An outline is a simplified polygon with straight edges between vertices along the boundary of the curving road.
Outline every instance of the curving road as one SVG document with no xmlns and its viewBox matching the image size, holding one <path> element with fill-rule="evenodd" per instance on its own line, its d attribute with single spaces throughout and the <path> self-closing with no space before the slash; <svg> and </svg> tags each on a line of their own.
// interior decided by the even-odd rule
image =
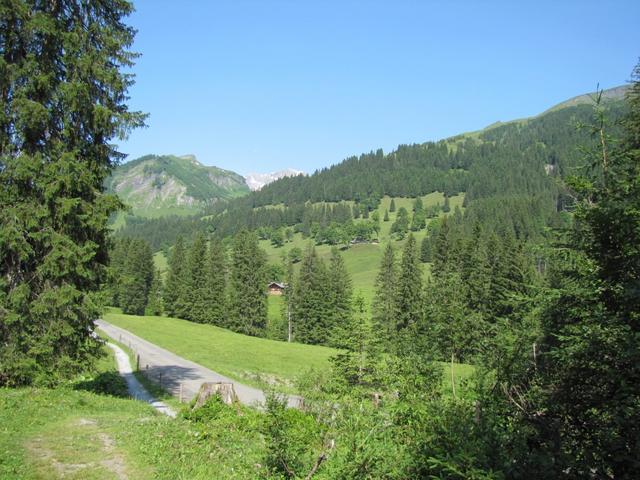
<svg viewBox="0 0 640 480">
<path fill-rule="evenodd" d="M 188 402 L 196 396 L 203 382 L 217 382 L 232 383 L 239 401 L 244 404 L 259 407 L 264 406 L 265 398 L 263 391 L 238 382 L 215 372 L 194 362 L 186 359 L 141 338 L 126 330 L 111 324 L 103 320 L 96 320 L 97 327 L 110 337 L 127 346 L 140 358 L 139 369 L 152 380 L 161 383 L 161 386 L 183 401 Z M 289 407 L 299 408 L 301 398 L 290 394 L 287 398 Z"/>
</svg>

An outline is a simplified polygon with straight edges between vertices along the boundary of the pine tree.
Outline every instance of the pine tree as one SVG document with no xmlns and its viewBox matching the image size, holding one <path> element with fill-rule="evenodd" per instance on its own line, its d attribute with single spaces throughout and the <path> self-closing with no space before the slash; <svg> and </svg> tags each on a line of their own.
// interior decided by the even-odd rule
<svg viewBox="0 0 640 480">
<path fill-rule="evenodd" d="M 396 300 L 397 316 L 395 325 L 397 331 L 401 331 L 419 323 L 421 317 L 422 303 L 422 275 L 415 237 L 410 233 L 404 246 L 403 251 L 397 285 L 396 293 Z"/>
<path fill-rule="evenodd" d="M 147 304 L 146 310 L 145 314 L 158 316 L 163 314 L 162 290 L 163 290 L 161 274 L 159 270 L 154 270 L 153 280 L 150 287 Z"/>
<path fill-rule="evenodd" d="M 470 362 L 474 356 L 482 350 L 484 337 L 494 332 L 486 327 L 483 317 L 479 312 L 469 309 L 465 296 L 466 286 L 458 272 L 449 272 L 434 279 L 425 290 L 425 307 L 423 325 L 420 329 L 424 340 L 427 344 L 425 349 L 432 351 L 443 361 Z"/>
<path fill-rule="evenodd" d="M 125 314 L 143 315 L 146 308 L 154 271 L 153 256 L 149 245 L 145 240 L 133 239 L 128 242 L 125 264 L 122 269 L 119 281 L 119 304 Z"/>
<path fill-rule="evenodd" d="M 432 253 L 433 247 L 431 237 L 428 233 L 423 239 L 421 243 L 420 252 L 420 260 L 424 263 L 428 263 L 432 261 Z"/>
<path fill-rule="evenodd" d="M 389 212 L 386 208 L 385 211 L 383 219 L 384 222 L 388 222 L 389 220 Z"/>
<path fill-rule="evenodd" d="M 245 230 L 234 237 L 232 247 L 229 292 L 229 309 L 230 321 L 229 326 L 232 330 L 249 335 L 256 336 L 264 336 L 267 320 L 267 300 L 265 271 L 266 263 L 266 253 L 259 247 L 257 236 Z"/>
<path fill-rule="evenodd" d="M 479 223 L 475 223 L 472 234 L 466 243 L 465 250 L 461 262 L 461 278 L 466 287 L 467 303 L 471 310 L 479 312 L 486 313 L 490 310 L 489 305 L 490 301 L 491 283 L 491 267 L 485 242 L 482 229 Z"/>
<path fill-rule="evenodd" d="M 200 323 L 207 323 L 209 320 L 209 293 L 207 287 L 208 276 L 207 265 L 207 245 L 203 233 L 197 233 L 188 253 L 185 278 L 186 276 L 185 294 L 187 301 L 188 308 L 184 311 L 182 318 Z"/>
<path fill-rule="evenodd" d="M 227 312 L 226 291 L 227 273 L 226 257 L 224 247 L 218 239 L 213 238 L 210 243 L 208 257 L 206 263 L 205 297 L 206 301 L 206 322 L 219 326 L 223 326 Z"/>
<path fill-rule="evenodd" d="M 329 298 L 328 310 L 330 314 L 329 326 L 331 343 L 335 344 L 340 341 L 336 338 L 336 332 L 340 332 L 343 326 L 349 324 L 351 320 L 352 294 L 352 282 L 341 255 L 335 246 L 331 251 L 326 289 L 329 293 L 328 300 Z"/>
<path fill-rule="evenodd" d="M 449 266 L 448 262 L 449 262 L 451 255 L 451 248 L 452 250 L 450 235 L 449 223 L 447 218 L 443 218 L 435 243 L 434 248 L 432 271 L 435 276 L 444 273 Z"/>
<path fill-rule="evenodd" d="M 184 313 L 187 303 L 186 298 L 187 272 L 184 243 L 182 237 L 178 237 L 176 244 L 174 245 L 172 253 L 168 263 L 169 270 L 167 275 L 166 286 L 163 299 L 166 312 L 168 316 L 175 317 L 179 317 Z"/>
<path fill-rule="evenodd" d="M 409 229 L 409 220 L 408 211 L 404 207 L 400 207 L 397 214 L 396 219 L 392 225 L 390 231 L 397 239 L 403 239 L 408 231 Z"/>
<path fill-rule="evenodd" d="M 334 371 L 338 376 L 349 388 L 361 386 L 371 387 L 376 384 L 376 366 L 380 357 L 380 339 L 376 337 L 367 318 L 365 301 L 360 293 L 354 299 L 351 307 L 352 313 L 348 322 L 340 327 L 335 346 L 345 351 L 331 358 Z"/>
<path fill-rule="evenodd" d="M 392 338 L 396 328 L 396 319 L 398 314 L 396 298 L 397 278 L 398 274 L 394 251 L 391 243 L 387 243 L 375 283 L 375 294 L 372 305 L 372 320 L 376 330 L 380 336 L 386 339 Z"/>
<path fill-rule="evenodd" d="M 392 213 L 396 211 L 396 208 L 395 201 L 392 197 L 389 208 L 389 212 Z"/>
<path fill-rule="evenodd" d="M 2 261 L 0 267 L 0 386 L 36 382 L 51 383 L 86 367 L 101 349 L 101 342 L 92 336 L 94 321 L 103 313 L 95 294 L 105 280 L 108 258 L 108 219 L 121 205 L 115 196 L 105 194 L 104 183 L 116 163 L 124 157 L 115 147 L 134 128 L 143 124 L 144 115 L 129 110 L 126 104 L 128 88 L 134 83 L 129 70 L 136 56 L 129 51 L 135 32 L 122 21 L 133 9 L 132 3 L 120 0 L 64 3 L 16 0 L 0 5 L 0 113 L 0 249 Z"/>
<path fill-rule="evenodd" d="M 330 319 L 329 302 L 329 291 L 328 277 L 325 264 L 317 255 L 315 247 L 310 246 L 307 250 L 300 265 L 300 269 L 296 281 L 293 294 L 291 311 L 293 326 L 293 335 L 295 340 L 302 343 L 315 344 L 325 344 L 329 338 L 329 323 Z"/>
<path fill-rule="evenodd" d="M 445 213 L 449 213 L 451 209 L 450 207 L 450 203 L 449 196 L 445 194 L 444 199 L 444 204 L 442 210 Z"/>
</svg>

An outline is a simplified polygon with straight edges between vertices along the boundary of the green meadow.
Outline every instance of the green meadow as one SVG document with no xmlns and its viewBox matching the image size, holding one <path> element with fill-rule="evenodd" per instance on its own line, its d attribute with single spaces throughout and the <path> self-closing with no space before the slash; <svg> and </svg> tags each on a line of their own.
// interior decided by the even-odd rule
<svg viewBox="0 0 640 480">
<path fill-rule="evenodd" d="M 269 475 L 262 466 L 264 442 L 260 432 L 260 414 L 245 407 L 219 409 L 217 416 L 205 422 L 193 422 L 186 413 L 172 419 L 158 413 L 145 403 L 127 398 L 125 383 L 115 370 L 115 364 L 109 349 L 105 348 L 105 355 L 96 368 L 57 388 L 0 388 L 0 478 L 4 480 L 40 480 L 59 479 L 82 480 L 145 479 L 232 479 L 265 478 Z"/>
</svg>

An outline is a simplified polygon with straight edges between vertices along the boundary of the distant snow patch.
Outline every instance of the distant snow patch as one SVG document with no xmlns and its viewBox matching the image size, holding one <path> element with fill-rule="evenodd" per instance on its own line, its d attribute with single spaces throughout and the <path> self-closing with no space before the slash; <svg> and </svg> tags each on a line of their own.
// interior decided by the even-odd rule
<svg viewBox="0 0 640 480">
<path fill-rule="evenodd" d="M 268 173 L 249 173 L 244 177 L 247 185 L 249 186 L 250 190 L 254 191 L 259 190 L 266 185 L 274 181 L 284 177 L 296 176 L 302 174 L 306 174 L 302 171 L 288 168 L 280 171 Z"/>
</svg>

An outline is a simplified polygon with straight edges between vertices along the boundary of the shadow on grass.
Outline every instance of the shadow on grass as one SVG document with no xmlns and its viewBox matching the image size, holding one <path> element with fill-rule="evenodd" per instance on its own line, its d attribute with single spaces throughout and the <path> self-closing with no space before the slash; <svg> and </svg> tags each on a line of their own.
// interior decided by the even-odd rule
<svg viewBox="0 0 640 480">
<path fill-rule="evenodd" d="M 111 371 L 107 372 L 103 372 L 91 379 L 78 382 L 73 386 L 74 390 L 86 391 L 102 395 L 106 395 L 123 398 L 128 398 L 129 396 L 125 380 L 116 371 Z"/>
</svg>

